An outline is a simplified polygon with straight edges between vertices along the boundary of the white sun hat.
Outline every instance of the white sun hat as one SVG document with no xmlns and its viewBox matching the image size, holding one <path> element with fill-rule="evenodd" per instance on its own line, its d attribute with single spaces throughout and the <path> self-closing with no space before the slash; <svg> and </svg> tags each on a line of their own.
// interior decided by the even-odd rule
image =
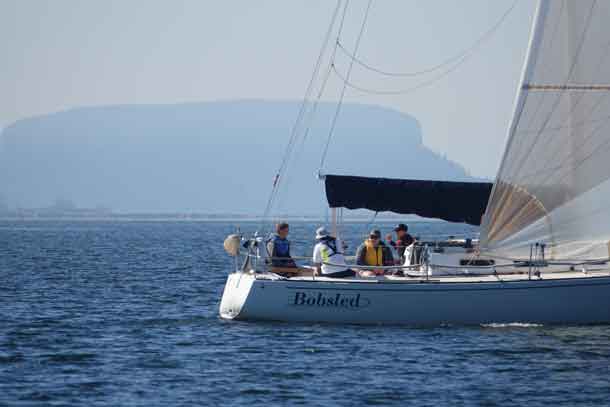
<svg viewBox="0 0 610 407">
<path fill-rule="evenodd" d="M 315 239 L 318 240 L 323 239 L 321 238 L 329 237 L 330 235 L 330 234 L 325 227 L 321 227 L 316 230 L 316 234 Z"/>
</svg>

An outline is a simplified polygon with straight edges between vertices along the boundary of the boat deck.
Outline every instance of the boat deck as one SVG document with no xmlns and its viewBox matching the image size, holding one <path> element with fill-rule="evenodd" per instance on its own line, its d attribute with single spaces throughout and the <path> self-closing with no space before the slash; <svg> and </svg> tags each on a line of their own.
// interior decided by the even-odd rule
<svg viewBox="0 0 610 407">
<path fill-rule="evenodd" d="M 516 268 L 513 270 L 506 270 L 502 273 L 494 274 L 465 274 L 443 275 L 419 276 L 398 276 L 388 275 L 372 277 L 331 278 L 322 276 L 304 275 L 297 275 L 289 277 L 282 277 L 294 281 L 311 281 L 343 283 L 347 282 L 376 283 L 394 283 L 398 284 L 419 283 L 465 283 L 488 282 L 508 282 L 529 280 L 528 269 Z M 531 280 L 574 279 L 578 279 L 598 277 L 606 277 L 610 275 L 610 268 L 597 268 L 595 269 L 589 269 L 585 272 L 581 271 L 561 270 L 561 269 L 542 271 L 539 276 L 532 274 Z M 269 279 L 274 280 L 280 278 L 277 274 L 271 273 L 261 273 L 255 275 L 259 279 Z"/>
</svg>

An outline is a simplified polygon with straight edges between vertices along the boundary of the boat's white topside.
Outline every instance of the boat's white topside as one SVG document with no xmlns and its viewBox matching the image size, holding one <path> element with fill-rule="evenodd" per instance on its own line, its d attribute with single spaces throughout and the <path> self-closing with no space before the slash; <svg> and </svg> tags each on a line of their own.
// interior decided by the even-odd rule
<svg viewBox="0 0 610 407">
<path fill-rule="evenodd" d="M 285 278 L 273 273 L 233 273 L 228 278 L 220 308 L 221 317 L 229 319 L 373 324 L 395 324 L 418 325 L 509 323 L 516 322 L 550 324 L 610 323 L 610 270 L 604 269 L 584 273 L 579 271 L 547 272 L 529 279 L 527 273 L 506 275 L 446 276 L 424 278 L 390 276 L 363 278 L 336 278 L 304 276 Z"/>
</svg>

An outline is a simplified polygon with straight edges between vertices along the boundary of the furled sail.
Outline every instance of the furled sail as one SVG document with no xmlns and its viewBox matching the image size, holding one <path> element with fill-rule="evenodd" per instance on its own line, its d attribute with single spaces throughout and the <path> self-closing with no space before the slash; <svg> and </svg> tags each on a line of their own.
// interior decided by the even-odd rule
<svg viewBox="0 0 610 407">
<path fill-rule="evenodd" d="M 507 145 L 488 205 L 481 232 L 481 246 L 483 250 L 514 257 L 527 256 L 531 244 L 542 243 L 548 246 L 547 252 L 554 259 L 607 258 L 610 233 L 610 26 L 610 0 L 541 0 L 538 5 L 520 89 L 517 97 L 514 116 L 509 131 Z"/>
<path fill-rule="evenodd" d="M 491 191 L 492 184 L 481 182 L 460 182 L 411 180 L 333 175 L 325 175 L 326 196 L 330 207 L 342 207 L 350 209 L 367 209 L 379 212 L 388 211 L 403 214 L 414 214 L 424 217 L 444 219 L 453 222 L 463 222 L 475 225 L 479 225 Z"/>
</svg>

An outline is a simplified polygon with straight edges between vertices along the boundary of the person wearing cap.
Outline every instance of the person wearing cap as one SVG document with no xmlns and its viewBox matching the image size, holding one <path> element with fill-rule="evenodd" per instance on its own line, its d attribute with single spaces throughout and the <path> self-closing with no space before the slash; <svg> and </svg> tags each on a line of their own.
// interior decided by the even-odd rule
<svg viewBox="0 0 610 407">
<path fill-rule="evenodd" d="M 317 274 L 327 277 L 338 278 L 351 277 L 356 275 L 355 271 L 351 270 L 346 264 L 342 248 L 341 241 L 331 236 L 325 227 L 321 227 L 316 230 L 316 234 L 315 238 L 317 242 L 314 248 L 313 255 L 313 264 L 316 269 Z"/>
<path fill-rule="evenodd" d="M 366 240 L 358 247 L 356 255 L 356 261 L 358 265 L 365 266 L 390 266 L 394 265 L 394 260 L 390 248 L 381 241 L 381 232 L 378 230 L 372 230 Z M 380 269 L 362 273 L 362 275 L 383 275 L 384 273 L 383 269 Z"/>
<path fill-rule="evenodd" d="M 408 225 L 401 223 L 394 228 L 397 238 L 394 242 L 390 233 L 387 235 L 386 239 L 391 246 L 395 249 L 399 257 L 400 262 L 404 263 L 405 259 L 404 257 L 405 249 L 413 244 L 415 240 L 408 232 Z"/>
</svg>

